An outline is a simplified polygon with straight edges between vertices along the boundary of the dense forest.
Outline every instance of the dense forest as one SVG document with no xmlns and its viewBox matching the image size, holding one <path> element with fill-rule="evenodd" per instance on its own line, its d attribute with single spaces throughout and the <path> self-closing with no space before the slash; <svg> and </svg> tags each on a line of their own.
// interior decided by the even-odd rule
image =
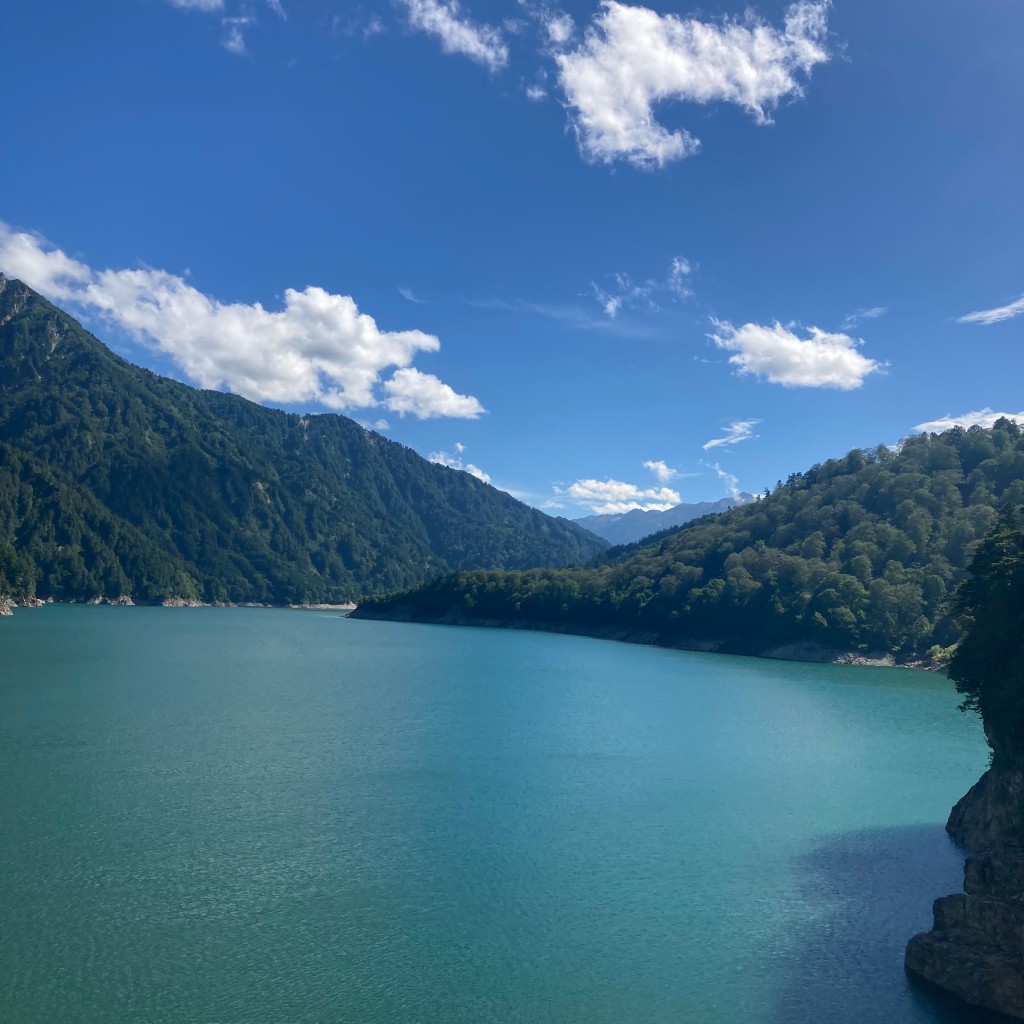
<svg viewBox="0 0 1024 1024">
<path fill-rule="evenodd" d="M 997 523 L 975 553 L 968 578 L 961 583 L 956 593 L 954 604 L 965 626 L 964 635 L 950 662 L 949 673 L 963 699 L 962 710 L 975 710 L 983 719 L 986 735 L 993 753 L 993 767 L 999 770 L 1024 771 L 1024 527 L 1016 510 L 1010 505 L 1001 510 Z"/>
<path fill-rule="evenodd" d="M 331 414 L 302 416 L 265 408 L 234 395 L 197 390 L 127 363 L 30 288 L 0 276 L 0 596 L 78 599 L 129 597 L 149 601 L 175 596 L 193 600 L 273 603 L 338 602 L 411 585 L 458 568 L 560 566 L 588 559 L 606 544 L 568 520 L 551 518 L 465 473 L 434 464 L 345 417 Z"/>
<path fill-rule="evenodd" d="M 1024 438 L 1016 424 L 1004 418 L 989 430 L 975 427 L 907 438 L 895 449 L 856 450 L 780 482 L 756 502 L 605 552 L 583 567 L 525 572 L 462 572 L 444 576 L 415 591 L 363 604 L 357 615 L 433 621 L 486 621 L 589 632 L 614 629 L 639 634 L 661 644 L 707 644 L 721 650 L 755 653 L 788 643 L 812 641 L 832 650 L 892 652 L 900 660 L 939 655 L 959 638 L 959 623 L 948 597 L 965 576 L 977 547 L 994 524 L 999 507 L 1024 503 Z"/>
</svg>

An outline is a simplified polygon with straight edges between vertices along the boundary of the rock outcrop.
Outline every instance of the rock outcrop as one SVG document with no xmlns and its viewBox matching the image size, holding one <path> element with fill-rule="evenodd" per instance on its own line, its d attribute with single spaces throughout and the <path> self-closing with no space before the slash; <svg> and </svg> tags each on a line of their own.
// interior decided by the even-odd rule
<svg viewBox="0 0 1024 1024">
<path fill-rule="evenodd" d="M 947 824 L 947 832 L 966 849 L 964 893 L 953 894 L 934 901 L 934 930 L 914 936 L 907 946 L 905 962 L 908 971 L 972 1004 L 1024 1020 L 1024 769 L 992 769 L 955 805 Z"/>
<path fill-rule="evenodd" d="M 0 617 L 13 615 L 11 603 L 7 597 L 0 596 Z"/>
</svg>

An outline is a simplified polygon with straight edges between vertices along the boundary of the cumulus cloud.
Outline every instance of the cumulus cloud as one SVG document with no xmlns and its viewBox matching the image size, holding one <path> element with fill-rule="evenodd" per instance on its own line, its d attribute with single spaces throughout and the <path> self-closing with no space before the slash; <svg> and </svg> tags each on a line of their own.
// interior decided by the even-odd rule
<svg viewBox="0 0 1024 1024">
<path fill-rule="evenodd" d="M 700 142 L 686 130 L 670 131 L 654 118 L 654 104 L 672 100 L 705 104 L 718 101 L 736 104 L 748 111 L 759 125 L 771 123 L 771 113 L 783 99 L 802 95 L 801 77 L 831 57 L 826 46 L 828 0 L 801 0 L 788 8 L 782 28 L 775 28 L 749 13 L 742 21 L 730 19 L 715 23 L 654 12 L 646 8 L 606 0 L 577 50 L 556 54 L 561 84 L 582 155 L 589 160 L 608 163 L 621 159 L 642 168 L 660 167 L 698 152 Z"/>
<path fill-rule="evenodd" d="M 919 432 L 942 432 L 957 427 L 968 428 L 975 425 L 986 428 L 992 427 L 997 420 L 1006 418 L 1024 426 L 1024 411 L 1016 413 L 996 412 L 989 408 L 984 409 L 955 416 L 948 414 L 944 417 L 916 425 L 913 429 Z"/>
<path fill-rule="evenodd" d="M 485 25 L 478 25 L 463 16 L 458 0 L 402 0 L 408 12 L 410 28 L 438 37 L 445 53 L 462 55 L 486 67 L 494 73 L 508 65 L 509 52 L 499 29 Z"/>
<path fill-rule="evenodd" d="M 643 466 L 647 469 L 662 483 L 668 483 L 679 475 L 676 470 L 668 466 L 664 460 L 648 460 L 643 462 Z"/>
<path fill-rule="evenodd" d="M 839 328 L 845 331 L 853 328 L 863 321 L 876 319 L 886 314 L 888 310 L 884 307 L 876 306 L 878 307 L 863 308 L 858 310 L 844 318 Z"/>
<path fill-rule="evenodd" d="M 733 421 L 729 423 L 723 436 L 711 439 L 702 446 L 705 451 L 713 448 L 730 446 L 758 437 L 753 432 L 754 427 L 760 423 L 760 419 L 751 419 L 747 420 Z"/>
<path fill-rule="evenodd" d="M 772 327 L 749 323 L 737 328 L 727 322 L 713 321 L 718 332 L 709 335 L 718 347 L 734 353 L 728 360 L 742 374 L 751 374 L 787 387 L 824 387 L 850 390 L 860 387 L 867 376 L 883 369 L 881 364 L 862 355 L 858 350 L 859 340 L 842 333 L 828 333 L 816 327 L 808 328 L 809 337 L 802 338 L 776 321 Z"/>
<path fill-rule="evenodd" d="M 444 417 L 475 419 L 486 411 L 475 397 L 458 394 L 449 386 L 433 375 L 424 373 L 412 367 L 397 369 L 391 378 L 383 382 L 383 389 L 387 395 L 384 403 L 389 409 L 402 415 L 411 414 L 422 419 Z"/>
<path fill-rule="evenodd" d="M 417 330 L 382 331 L 371 316 L 360 312 L 353 298 L 312 286 L 285 290 L 283 310 L 267 310 L 260 304 L 222 303 L 203 294 L 179 276 L 158 269 L 96 271 L 28 232 L 16 232 L 0 221 L 0 268 L 56 301 L 73 304 L 120 327 L 169 356 L 189 378 L 205 388 L 224 388 L 254 400 L 289 404 L 315 402 L 338 410 L 379 406 L 425 418 L 440 416 L 475 418 L 485 411 L 476 398 L 457 394 L 437 378 L 410 367 L 420 352 L 435 352 L 441 347 L 438 338 Z M 382 381 L 382 371 L 397 366 L 392 378 Z"/>
<path fill-rule="evenodd" d="M 1015 317 L 1024 313 L 1024 295 L 1007 305 L 986 310 L 981 310 L 964 315 L 958 319 L 958 323 L 979 323 L 985 325 L 989 325 Z"/>
<path fill-rule="evenodd" d="M 457 470 L 466 472 L 485 483 L 491 484 L 491 477 L 478 466 L 463 459 L 463 455 L 466 449 L 464 444 L 456 441 L 454 454 L 444 451 L 431 452 L 428 456 L 429 461 Z"/>
<path fill-rule="evenodd" d="M 610 479 L 605 480 L 581 479 L 566 487 L 554 487 L 556 496 L 568 500 L 597 514 L 616 514 L 638 509 L 649 511 L 664 511 L 681 503 L 681 498 L 678 492 L 667 487 L 645 488 L 627 482 Z"/>
</svg>

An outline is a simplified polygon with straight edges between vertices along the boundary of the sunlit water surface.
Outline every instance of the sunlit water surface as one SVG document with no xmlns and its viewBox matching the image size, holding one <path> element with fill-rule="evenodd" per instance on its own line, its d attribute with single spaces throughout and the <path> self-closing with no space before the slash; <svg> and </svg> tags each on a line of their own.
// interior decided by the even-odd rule
<svg viewBox="0 0 1024 1024">
<path fill-rule="evenodd" d="M 0 1018 L 6 1024 L 289 1024 L 301 1022 L 652 1024 L 909 1024 L 973 1020 L 907 983 L 901 966 L 905 939 L 929 924 L 932 898 L 961 887 L 961 860 L 942 829 L 950 807 L 986 766 L 986 750 L 978 723 L 958 713 L 951 683 L 924 673 L 772 662 L 670 651 L 555 635 L 351 621 L 323 611 L 50 607 L 0 622 Z"/>
</svg>

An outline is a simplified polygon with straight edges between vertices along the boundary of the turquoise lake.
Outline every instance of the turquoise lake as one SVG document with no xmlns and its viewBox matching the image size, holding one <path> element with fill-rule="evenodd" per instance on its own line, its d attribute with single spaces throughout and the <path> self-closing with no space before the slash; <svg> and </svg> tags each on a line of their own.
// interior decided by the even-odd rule
<svg viewBox="0 0 1024 1024">
<path fill-rule="evenodd" d="M 959 713 L 952 685 L 941 677 L 910 671 L 796 664 L 671 651 L 549 634 L 351 621 L 329 612 L 246 609 L 168 609 L 53 606 L 0 620 L 0 1016 L 4 1024 L 320 1024 L 512 1024 L 845 1024 L 979 1021 L 906 982 L 901 955 L 908 936 L 930 925 L 931 900 L 961 887 L 962 861 L 942 830 L 949 809 L 987 766 L 987 751 L 978 722 Z"/>
</svg>

